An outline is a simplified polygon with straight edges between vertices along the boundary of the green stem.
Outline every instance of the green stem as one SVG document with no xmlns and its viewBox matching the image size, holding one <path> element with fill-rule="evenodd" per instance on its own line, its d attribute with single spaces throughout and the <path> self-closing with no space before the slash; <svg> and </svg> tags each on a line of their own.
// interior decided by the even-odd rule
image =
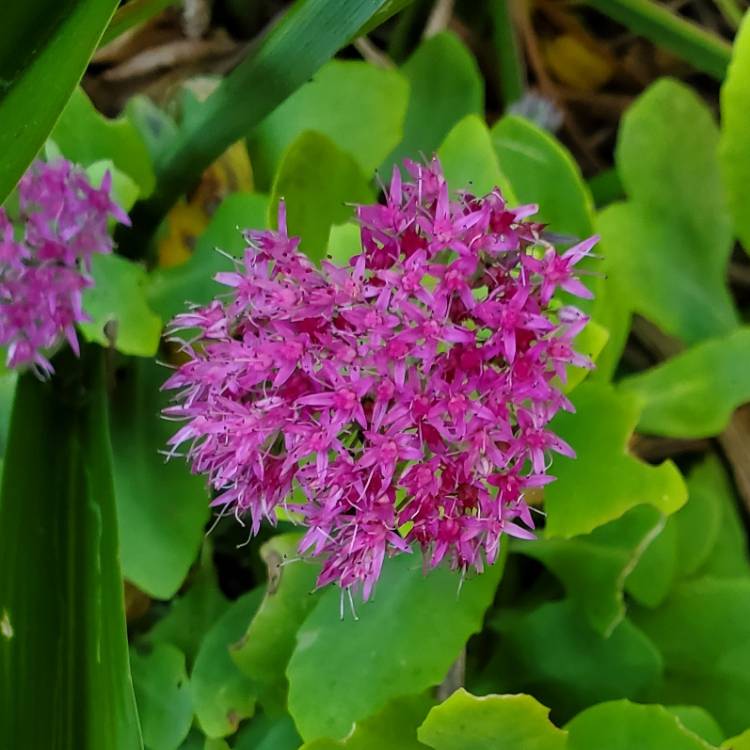
<svg viewBox="0 0 750 750">
<path fill-rule="evenodd" d="M 715 0 L 715 4 L 727 22 L 736 30 L 739 26 L 743 17 L 743 12 L 741 8 L 737 3 L 736 0 Z"/>
<path fill-rule="evenodd" d="M 588 0 L 588 4 L 604 14 L 621 23 L 634 32 L 641 35 L 685 60 L 697 69 L 706 73 L 719 80 L 723 80 L 731 57 L 731 45 L 723 39 L 651 0 Z"/>
<path fill-rule="evenodd" d="M 229 74 L 182 127 L 156 163 L 157 187 L 148 199 L 137 204 L 132 213 L 134 231 L 120 233 L 117 238 L 122 253 L 131 257 L 140 257 L 159 224 L 176 200 L 196 183 L 203 171 L 233 143 L 245 136 L 286 98 L 304 83 L 343 46 L 348 43 L 374 14 L 385 4 L 385 0 L 299 0 L 242 63 Z"/>
<path fill-rule="evenodd" d="M 526 87 L 526 73 L 514 22 L 514 7 L 516 0 L 489 0 L 489 7 L 493 22 L 494 44 L 499 64 L 500 96 L 506 107 L 522 98 Z"/>
</svg>

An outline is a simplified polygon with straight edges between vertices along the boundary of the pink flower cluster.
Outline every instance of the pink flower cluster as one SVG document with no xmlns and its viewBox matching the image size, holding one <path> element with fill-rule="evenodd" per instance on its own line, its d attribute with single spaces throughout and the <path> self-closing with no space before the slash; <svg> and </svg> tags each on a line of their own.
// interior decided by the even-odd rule
<svg viewBox="0 0 750 750">
<path fill-rule="evenodd" d="M 11 368 L 30 364 L 42 375 L 49 375 L 54 370 L 47 356 L 65 338 L 78 354 L 78 346 L 75 324 L 88 320 L 82 308 L 82 291 L 93 283 L 90 275 L 92 254 L 112 252 L 112 241 L 108 229 L 109 216 L 129 225 L 129 219 L 110 197 L 111 175 L 107 173 L 98 189 L 93 187 L 84 172 L 63 159 L 49 164 L 39 162 L 33 165 L 20 181 L 18 188 L 19 215 L 16 230 L 5 209 L 0 208 L 0 346 L 7 346 L 7 365 Z"/>
<path fill-rule="evenodd" d="M 164 386 L 180 390 L 166 416 L 188 421 L 171 440 L 173 453 L 185 443 L 194 473 L 206 473 L 218 495 L 213 504 L 250 517 L 254 534 L 265 517 L 273 523 L 280 503 L 307 527 L 299 551 L 324 558 L 319 586 L 335 580 L 344 590 L 361 586 L 365 600 L 370 596 L 385 557 L 421 545 L 429 568 L 447 558 L 455 569 L 481 568 L 496 559 L 502 533 L 529 539 L 533 522 L 523 495 L 526 489 L 547 484 L 551 451 L 574 457 L 573 449 L 546 428 L 558 409 L 573 409 L 560 389 L 568 365 L 590 368 L 590 360 L 574 351 L 572 341 L 588 321 L 580 311 L 553 298 L 558 289 L 586 298 L 591 293 L 575 276 L 574 267 L 596 243 L 593 237 L 559 254 L 544 237 L 543 225 L 527 220 L 537 207 L 509 208 L 498 189 L 480 199 L 464 191 L 452 200 L 438 161 L 427 165 L 405 164 L 412 179 L 404 182 L 396 169 L 384 203 L 358 207 L 362 249 L 344 268 L 325 261 L 320 269 L 298 250 L 299 239 L 287 237 L 282 203 L 278 231 L 250 232 L 243 266 L 216 278 L 232 290 L 227 299 L 176 317 L 173 330 L 197 329 L 197 335 L 182 346 L 188 357 Z"/>
</svg>

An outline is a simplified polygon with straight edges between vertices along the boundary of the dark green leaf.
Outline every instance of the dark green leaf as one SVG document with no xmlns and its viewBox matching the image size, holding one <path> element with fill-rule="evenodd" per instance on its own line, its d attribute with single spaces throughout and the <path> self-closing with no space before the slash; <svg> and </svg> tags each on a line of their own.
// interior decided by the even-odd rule
<svg viewBox="0 0 750 750">
<path fill-rule="evenodd" d="M 133 648 L 130 657 L 134 688 L 143 731 L 145 750 L 176 750 L 188 734 L 192 723 L 193 713 L 191 694 L 185 667 L 185 655 L 175 647 L 167 644 L 160 644 L 143 654 Z"/>
<path fill-rule="evenodd" d="M 4 201 L 42 146 L 79 81 L 97 44 L 117 5 L 117 0 L 91 0 L 87 2 L 38 0 L 5 3 L 0 34 L 0 122 L 4 123 L 0 131 L 0 204 Z"/>
<path fill-rule="evenodd" d="M 272 719 L 265 715 L 261 715 L 253 718 L 251 722 L 239 730 L 234 745 L 234 750 L 296 750 L 300 747 L 301 741 L 293 722 L 289 716 L 285 715 L 278 719 Z"/>
<path fill-rule="evenodd" d="M 68 351 L 54 360 L 57 373 L 49 382 L 40 382 L 29 372 L 19 378 L 6 454 L 0 505 L 0 728 L 13 748 L 56 750 L 139 750 L 142 746 L 129 670 L 121 577 L 118 562 L 117 529 L 101 350 L 87 346 L 79 363 Z"/>
<path fill-rule="evenodd" d="M 374 600 L 358 607 L 359 620 L 340 616 L 339 602 L 342 592 L 332 587 L 323 595 L 297 634 L 297 645 L 288 667 L 289 689 L 289 708 L 302 737 L 308 741 L 321 737 L 341 738 L 347 734 L 355 723 L 375 713 L 396 697 L 415 694 L 441 682 L 469 636 L 480 629 L 483 616 L 493 597 L 503 568 L 503 561 L 496 563 L 483 574 L 466 580 L 459 592 L 459 575 L 442 567 L 425 575 L 418 555 L 402 555 L 386 561 Z"/>
<path fill-rule="evenodd" d="M 159 391 L 169 371 L 152 360 L 135 360 L 121 377 L 114 395 L 112 413 L 112 438 L 115 451 L 115 484 L 122 543 L 121 553 L 124 575 L 142 590 L 157 598 L 168 599 L 176 593 L 198 553 L 209 512 L 209 498 L 204 479 L 191 473 L 183 458 L 166 459 L 167 441 L 176 430 L 176 424 L 162 418 L 160 412 L 168 404 L 168 395 Z"/>
<path fill-rule="evenodd" d="M 329 234 L 332 224 L 342 224 L 353 215 L 353 208 L 345 204 L 370 202 L 375 198 L 357 163 L 348 155 L 339 149 L 326 137 L 311 130 L 301 134 L 290 146 L 283 158 L 274 182 L 269 213 L 269 223 L 276 225 L 276 217 L 279 200 L 284 199 L 286 203 L 288 232 L 292 236 L 301 236 L 300 249 L 314 260 L 320 260 L 326 255 Z"/>
</svg>

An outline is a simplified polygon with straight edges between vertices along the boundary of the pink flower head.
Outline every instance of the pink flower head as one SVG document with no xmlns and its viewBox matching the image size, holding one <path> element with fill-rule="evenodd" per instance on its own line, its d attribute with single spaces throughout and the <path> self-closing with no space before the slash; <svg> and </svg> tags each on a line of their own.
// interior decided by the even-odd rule
<svg viewBox="0 0 750 750">
<path fill-rule="evenodd" d="M 75 325 L 88 319 L 82 308 L 82 292 L 93 283 L 89 274 L 94 253 L 111 253 L 112 243 L 107 221 L 112 217 L 128 225 L 128 217 L 110 197 L 111 175 L 107 172 L 99 188 L 93 187 L 84 172 L 67 161 L 59 160 L 53 164 L 35 163 L 22 178 L 18 186 L 19 220 L 15 228 L 4 209 L 0 208 L 0 346 L 7 346 L 7 365 L 12 368 L 31 364 L 42 377 L 51 374 L 53 369 L 47 356 L 65 339 L 78 354 L 78 344 Z"/>
<path fill-rule="evenodd" d="M 568 366 L 593 367 L 590 361 L 573 350 L 573 339 L 588 320 L 581 312 L 554 299 L 557 290 L 588 297 L 573 267 L 594 246 L 594 237 L 560 255 L 545 237 L 543 225 L 528 220 L 535 207 L 508 208 L 498 189 L 483 198 L 465 192 L 452 199 L 438 160 L 426 165 L 407 162 L 408 180 L 396 169 L 383 205 L 359 206 L 362 249 L 344 268 L 325 261 L 319 269 L 298 251 L 298 240 L 287 237 L 282 209 L 278 232 L 249 232 L 244 260 L 235 272 L 218 276 L 232 291 L 227 300 L 176 317 L 171 330 L 199 329 L 198 337 L 182 345 L 189 358 L 164 385 L 179 392 L 167 414 L 187 422 L 171 441 L 173 450 L 186 443 L 193 471 L 207 474 L 218 504 L 250 515 L 254 531 L 263 517 L 274 524 L 277 506 L 289 503 L 293 491 L 300 500 L 288 506 L 307 528 L 299 551 L 325 559 L 318 585 L 335 581 L 344 589 L 361 588 L 365 600 L 371 594 L 386 556 L 422 547 L 428 568 L 448 559 L 454 568 L 479 570 L 496 559 L 502 535 L 531 538 L 533 523 L 523 493 L 548 483 L 552 453 L 574 456 L 572 448 L 547 428 L 557 410 L 573 408 L 560 390 Z"/>
</svg>

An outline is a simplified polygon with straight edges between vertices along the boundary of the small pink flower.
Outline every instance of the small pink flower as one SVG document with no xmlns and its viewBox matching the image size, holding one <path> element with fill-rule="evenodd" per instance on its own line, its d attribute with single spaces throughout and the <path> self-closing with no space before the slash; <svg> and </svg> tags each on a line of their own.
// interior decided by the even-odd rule
<svg viewBox="0 0 750 750">
<path fill-rule="evenodd" d="M 532 538 L 533 521 L 523 493 L 553 480 L 547 472 L 553 452 L 573 457 L 573 449 L 547 428 L 556 411 L 573 407 L 558 387 L 570 365 L 591 368 L 593 363 L 573 350 L 573 340 L 588 320 L 578 309 L 550 302 L 558 289 L 587 298 L 591 293 L 576 279 L 574 266 L 591 250 L 595 237 L 559 254 L 545 238 L 543 225 L 527 220 L 537 207 L 508 208 L 498 189 L 481 198 L 464 192 L 452 200 L 438 161 L 425 165 L 407 162 L 408 180 L 396 169 L 383 205 L 359 206 L 362 250 L 345 268 L 326 261 L 317 269 L 298 249 L 298 240 L 287 236 L 282 203 L 278 231 L 250 232 L 243 264 L 217 278 L 231 290 L 227 300 L 176 317 L 172 330 L 199 328 L 199 339 L 182 345 L 189 358 L 165 384 L 179 392 L 168 414 L 188 422 L 170 441 L 174 449 L 186 442 L 193 472 L 206 473 L 217 494 L 216 503 L 250 515 L 254 532 L 264 517 L 274 524 L 278 505 L 287 503 L 295 487 L 304 498 L 290 506 L 306 529 L 299 551 L 325 559 L 318 583 L 337 582 L 343 589 L 360 588 L 365 599 L 371 595 L 386 556 L 421 547 L 430 568 L 447 559 L 454 568 L 479 570 L 496 559 L 503 535 Z"/>
</svg>

